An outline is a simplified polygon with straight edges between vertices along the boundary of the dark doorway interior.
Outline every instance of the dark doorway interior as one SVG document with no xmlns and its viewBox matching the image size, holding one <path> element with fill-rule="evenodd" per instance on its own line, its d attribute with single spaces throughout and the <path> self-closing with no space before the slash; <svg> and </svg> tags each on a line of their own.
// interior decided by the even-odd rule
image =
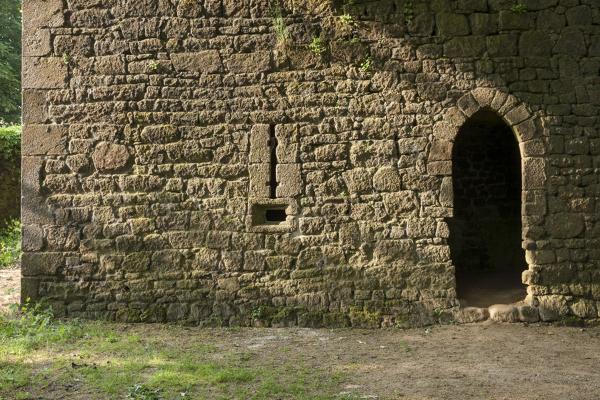
<svg viewBox="0 0 600 400">
<path fill-rule="evenodd" d="M 520 278 L 526 264 L 521 244 L 521 162 L 518 144 L 509 126 L 493 112 L 484 110 L 477 113 L 462 127 L 456 139 L 453 150 L 454 217 L 450 222 L 451 233 L 450 242 L 452 257 L 456 269 L 457 293 L 462 305 L 485 307 L 495 304 L 509 304 L 525 299 L 525 290 Z"/>
</svg>

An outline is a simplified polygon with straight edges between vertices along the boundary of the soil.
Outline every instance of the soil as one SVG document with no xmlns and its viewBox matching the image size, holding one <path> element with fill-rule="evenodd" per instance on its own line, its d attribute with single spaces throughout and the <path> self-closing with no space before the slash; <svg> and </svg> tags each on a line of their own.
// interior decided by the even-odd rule
<svg viewBox="0 0 600 400">
<path fill-rule="evenodd" d="M 20 293 L 20 269 L 0 269 L 0 312 L 7 311 L 11 304 L 19 303 Z"/>
<path fill-rule="evenodd" d="M 180 334 L 172 336 L 173 340 L 210 342 L 217 347 L 251 354 L 258 365 L 271 365 L 275 368 L 283 363 L 296 362 L 318 369 L 325 369 L 334 373 L 341 372 L 346 378 L 339 388 L 340 395 L 349 394 L 365 399 L 390 399 L 431 400 L 438 399 L 537 400 L 598 400 L 600 396 L 600 328 L 581 328 L 544 325 L 505 324 L 487 322 L 480 324 L 433 326 L 428 328 L 400 330 L 338 330 L 293 328 L 283 329 L 256 328 L 252 329 L 207 329 L 184 327 L 173 327 L 181 330 Z M 1 270 L 0 275 L 0 306 L 17 301 L 19 278 L 19 270 Z M 151 335 L 153 330 L 160 333 L 161 325 L 129 325 L 125 328 Z M 72 393 L 70 398 L 84 398 Z"/>
</svg>

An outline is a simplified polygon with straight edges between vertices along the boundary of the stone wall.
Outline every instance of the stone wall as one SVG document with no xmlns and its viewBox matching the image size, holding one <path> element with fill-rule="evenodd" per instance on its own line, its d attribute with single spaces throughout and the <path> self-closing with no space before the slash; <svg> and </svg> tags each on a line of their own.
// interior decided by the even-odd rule
<svg viewBox="0 0 600 400">
<path fill-rule="evenodd" d="M 600 139 L 598 124 L 600 105 L 600 8 L 596 0 L 522 0 L 518 8 L 512 0 L 363 1 L 349 8 L 326 1 L 283 2 L 279 8 L 263 0 L 24 0 L 23 250 L 23 298 L 47 298 L 57 312 L 76 317 L 220 324 L 407 326 L 465 317 L 459 310 L 448 240 L 448 221 L 453 215 L 451 148 L 460 127 L 480 109 L 490 109 L 503 118 L 517 136 L 522 154 L 523 242 L 530 268 L 524 273 L 530 314 L 548 321 L 568 314 L 597 319 L 600 306 Z"/>
</svg>

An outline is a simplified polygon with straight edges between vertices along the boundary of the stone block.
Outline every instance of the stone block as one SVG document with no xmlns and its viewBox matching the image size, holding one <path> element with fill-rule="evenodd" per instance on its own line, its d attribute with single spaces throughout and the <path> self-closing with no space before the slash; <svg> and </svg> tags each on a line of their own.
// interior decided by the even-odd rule
<svg viewBox="0 0 600 400">
<path fill-rule="evenodd" d="M 524 158 L 522 163 L 523 169 L 522 173 L 523 175 L 523 187 L 525 190 L 540 189 L 544 189 L 546 185 L 547 176 L 546 175 L 545 162 L 543 158 L 535 157 L 528 158 Z"/>
<path fill-rule="evenodd" d="M 568 27 L 563 30 L 560 35 L 553 50 L 554 54 L 561 54 L 576 57 L 584 56 L 587 52 L 585 41 L 585 38 L 582 32 L 579 28 L 572 28 Z"/>
<path fill-rule="evenodd" d="M 23 124 L 36 124 L 45 123 L 47 119 L 47 112 L 46 97 L 47 91 L 43 90 L 38 90 L 24 89 L 22 95 L 22 110 L 23 112 L 22 116 Z"/>
<path fill-rule="evenodd" d="M 377 191 L 384 192 L 393 192 L 398 191 L 402 189 L 402 180 L 397 168 L 393 167 L 382 167 L 377 170 L 373 177 L 373 186 Z"/>
<path fill-rule="evenodd" d="M 35 276 L 55 276 L 61 268 L 65 266 L 65 256 L 61 253 L 37 253 L 25 252 L 22 256 L 22 274 L 24 277 Z"/>
<path fill-rule="evenodd" d="M 492 320 L 498 322 L 519 322 L 519 315 L 517 307 L 513 305 L 496 304 L 491 306 L 488 308 L 491 321 Z"/>
<path fill-rule="evenodd" d="M 294 197 L 300 195 L 303 191 L 303 182 L 300 168 L 300 164 L 278 164 L 276 167 L 276 177 L 278 185 L 276 190 L 276 194 L 278 198 Z"/>
<path fill-rule="evenodd" d="M 376 243 L 373 253 L 374 259 L 379 263 L 385 264 L 395 262 L 413 262 L 416 258 L 416 250 L 414 242 L 411 240 L 383 240 Z"/>
<path fill-rule="evenodd" d="M 23 0 L 22 12 L 23 28 L 26 36 L 34 32 L 39 28 L 52 27 L 59 27 L 64 24 L 63 1 L 61 0 Z"/>
<path fill-rule="evenodd" d="M 127 146 L 105 142 L 100 142 L 95 148 L 92 157 L 93 162 L 96 169 L 101 172 L 111 172 L 118 171 L 126 167 L 131 157 L 130 153 Z"/>
<path fill-rule="evenodd" d="M 24 252 L 34 252 L 39 251 L 43 248 L 44 244 L 44 235 L 43 231 L 39 225 L 22 225 L 22 248 Z"/>
<path fill-rule="evenodd" d="M 386 211 L 391 217 L 404 218 L 415 215 L 418 210 L 418 201 L 413 191 L 400 191 L 399 192 L 383 194 L 383 201 Z"/>
<path fill-rule="evenodd" d="M 343 172 L 342 175 L 347 188 L 350 194 L 368 193 L 373 191 L 373 186 L 371 178 L 371 174 L 368 169 L 362 168 L 355 168 Z"/>
<path fill-rule="evenodd" d="M 466 16 L 462 14 L 448 13 L 440 13 L 436 15 L 436 22 L 438 34 L 442 36 L 459 36 L 468 35 L 470 32 L 469 24 L 468 20 Z"/>
<path fill-rule="evenodd" d="M 469 58 L 478 57 L 484 54 L 487 48 L 485 36 L 465 36 L 463 37 L 455 37 L 446 42 L 444 46 L 444 56 L 452 58 Z"/>
<path fill-rule="evenodd" d="M 21 304 L 24 305 L 30 302 L 37 302 L 40 298 L 39 292 L 40 280 L 39 278 L 29 277 L 24 277 L 24 275 L 21 279 L 21 294 L 20 292 Z"/>
<path fill-rule="evenodd" d="M 551 214 L 547 218 L 545 226 L 548 233 L 552 238 L 559 239 L 565 239 L 577 237 L 583 233 L 585 229 L 585 223 L 582 214 L 564 212 L 564 213 Z"/>
<path fill-rule="evenodd" d="M 447 161 L 452 159 L 452 153 L 453 143 L 449 141 L 434 140 L 431 145 L 429 153 L 429 158 L 428 156 L 429 161 Z"/>
<path fill-rule="evenodd" d="M 230 72 L 235 74 L 268 72 L 271 68 L 271 53 L 267 51 L 258 51 L 260 52 L 232 54 L 227 61 L 227 67 Z"/>
<path fill-rule="evenodd" d="M 190 53 L 175 53 L 171 54 L 171 59 L 174 67 L 177 71 L 201 73 L 202 74 L 211 74 L 221 72 L 223 67 L 220 55 L 217 50 L 207 50 L 202 52 Z"/>
<path fill-rule="evenodd" d="M 542 31 L 529 31 L 521 34 L 519 41 L 519 54 L 523 57 L 548 57 L 552 54 L 553 42 L 548 32 Z"/>
<path fill-rule="evenodd" d="M 249 159 L 250 163 L 269 163 L 271 158 L 270 139 L 270 126 L 265 124 L 261 124 L 259 125 L 254 125 L 251 130 L 250 135 L 250 148 Z"/>
<path fill-rule="evenodd" d="M 67 86 L 68 68 L 62 58 L 58 57 L 41 58 L 37 57 L 23 57 L 23 73 L 22 71 L 23 80 L 22 85 L 24 89 L 51 89 L 64 88 Z"/>
<path fill-rule="evenodd" d="M 512 30 L 526 30 L 531 29 L 534 25 L 535 21 L 535 17 L 534 13 L 524 13 L 522 14 L 516 13 L 510 10 L 501 10 L 499 16 L 499 27 L 501 31 Z"/>
<path fill-rule="evenodd" d="M 252 164 L 248 166 L 249 178 L 250 183 L 249 186 L 249 198 L 268 198 L 270 195 L 270 165 L 264 163 L 262 164 Z"/>
<path fill-rule="evenodd" d="M 461 309 L 458 313 L 457 317 L 457 321 L 461 323 L 472 323 L 481 322 L 489 319 L 489 312 L 487 308 L 470 307 L 466 307 Z"/>
<path fill-rule="evenodd" d="M 68 127 L 59 125 L 24 125 L 22 133 L 22 153 L 24 156 L 45 155 L 60 155 L 65 154 L 67 147 L 67 139 Z"/>
<path fill-rule="evenodd" d="M 518 36 L 513 34 L 501 34 L 499 35 L 489 36 L 486 38 L 488 54 L 492 57 L 505 57 L 516 56 L 518 51 L 517 48 L 517 44 Z"/>
<path fill-rule="evenodd" d="M 154 126 L 150 126 L 144 127 L 140 135 L 140 138 L 144 144 L 145 143 L 151 144 L 175 142 L 179 140 L 180 136 L 177 127 L 172 125 L 156 125 Z"/>
<path fill-rule="evenodd" d="M 52 51 L 51 44 L 51 37 L 49 29 L 37 29 L 37 30 L 27 33 L 23 35 L 22 48 L 22 55 L 25 57 L 40 57 L 48 55 Z"/>
</svg>

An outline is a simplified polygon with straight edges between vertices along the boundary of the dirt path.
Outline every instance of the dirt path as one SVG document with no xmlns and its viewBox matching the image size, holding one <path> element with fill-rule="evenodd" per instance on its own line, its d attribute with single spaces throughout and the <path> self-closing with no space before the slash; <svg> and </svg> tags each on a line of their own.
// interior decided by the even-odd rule
<svg viewBox="0 0 600 400">
<path fill-rule="evenodd" d="M 0 312 L 7 310 L 10 305 L 19 302 L 20 290 L 20 269 L 0 269 Z"/>
<path fill-rule="evenodd" d="M 478 324 L 472 325 L 431 327 L 427 329 L 359 331 L 289 330 L 256 331 L 244 330 L 238 338 L 227 338 L 236 342 L 244 342 L 247 348 L 256 349 L 267 357 L 277 357 L 278 349 L 284 346 L 298 351 L 293 356 L 304 362 L 312 362 L 315 367 L 327 365 L 334 371 L 344 371 L 352 377 L 344 390 L 368 398 L 426 400 L 435 399 L 580 400 L 600 400 L 600 329 L 586 329 L 544 326 L 526 326 L 519 324 Z"/>
</svg>

